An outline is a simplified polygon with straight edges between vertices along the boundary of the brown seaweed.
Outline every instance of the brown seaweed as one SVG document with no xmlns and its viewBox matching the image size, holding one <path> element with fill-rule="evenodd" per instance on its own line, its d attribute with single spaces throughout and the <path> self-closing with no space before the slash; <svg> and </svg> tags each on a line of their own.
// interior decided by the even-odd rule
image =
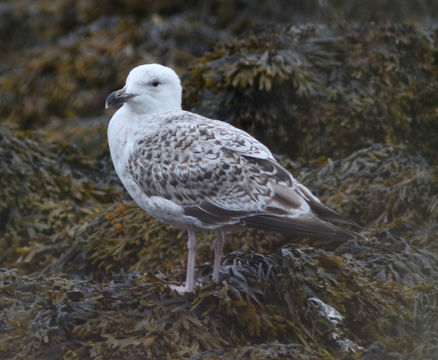
<svg viewBox="0 0 438 360">
<path fill-rule="evenodd" d="M 437 157 L 437 29 L 432 25 L 438 8 L 433 2 L 390 0 L 365 4 L 359 1 L 278 1 L 268 5 L 262 1 L 159 2 L 127 0 L 101 2 L 83 1 L 15 0 L 0 5 L 1 69 L 0 122 L 0 163 L 0 357 L 7 359 L 293 359 L 434 359 L 437 345 L 438 265 L 436 238 L 438 220 Z M 108 93 L 121 85 L 130 67 L 144 62 L 160 62 L 174 67 L 185 80 L 184 108 L 228 121 L 252 133 L 276 152 L 281 163 L 328 205 L 362 225 L 365 238 L 341 244 L 252 230 L 228 235 L 219 285 L 211 282 L 213 234 L 200 234 L 196 276 L 199 286 L 194 294 L 178 295 L 167 286 L 184 280 L 186 237 L 182 231 L 155 221 L 133 203 L 119 183 L 108 154 L 105 131 L 108 115 L 102 115 L 103 102 Z"/>
</svg>

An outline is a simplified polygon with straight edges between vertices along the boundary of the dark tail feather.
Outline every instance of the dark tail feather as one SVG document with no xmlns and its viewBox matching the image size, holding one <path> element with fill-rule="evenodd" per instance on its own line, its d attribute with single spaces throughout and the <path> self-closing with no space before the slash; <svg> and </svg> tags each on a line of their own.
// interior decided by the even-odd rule
<svg viewBox="0 0 438 360">
<path fill-rule="evenodd" d="M 327 221 L 331 221 L 340 223 L 354 226 L 360 228 L 361 226 L 351 220 L 346 218 L 334 210 L 333 210 L 321 203 L 310 199 L 308 202 L 313 212 L 321 219 Z"/>
<path fill-rule="evenodd" d="M 312 216 L 305 216 L 294 218 L 271 215 L 255 215 L 242 219 L 243 225 L 249 227 L 271 231 L 275 231 L 293 235 L 310 236 L 308 237 L 333 239 L 343 241 L 362 238 L 361 235 L 351 231 L 343 229 Z"/>
</svg>

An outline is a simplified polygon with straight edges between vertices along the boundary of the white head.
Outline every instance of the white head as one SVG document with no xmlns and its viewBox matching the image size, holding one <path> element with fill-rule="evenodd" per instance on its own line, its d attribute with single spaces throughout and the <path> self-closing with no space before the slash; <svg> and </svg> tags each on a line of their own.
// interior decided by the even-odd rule
<svg viewBox="0 0 438 360">
<path fill-rule="evenodd" d="M 105 107 L 108 108 L 117 107 L 121 105 L 129 107 L 130 110 L 139 114 L 147 114 L 158 113 L 181 109 L 182 88 L 180 80 L 177 74 L 170 68 L 157 64 L 146 64 L 134 68 L 130 72 L 127 78 L 125 86 L 120 90 L 113 92 L 107 97 Z"/>
</svg>

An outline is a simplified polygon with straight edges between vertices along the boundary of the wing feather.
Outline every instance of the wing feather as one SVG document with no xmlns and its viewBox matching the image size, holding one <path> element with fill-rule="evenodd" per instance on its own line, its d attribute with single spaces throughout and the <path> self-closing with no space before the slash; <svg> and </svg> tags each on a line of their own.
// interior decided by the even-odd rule
<svg viewBox="0 0 438 360">
<path fill-rule="evenodd" d="M 277 216 L 269 214 L 267 215 L 255 215 L 242 219 L 242 222 L 248 227 L 256 228 L 265 230 L 281 232 L 292 235 L 309 236 L 309 237 L 335 239 L 343 241 L 361 238 L 359 234 L 336 226 L 321 220 L 313 216 L 304 216 L 296 218 L 291 218 L 283 216 Z"/>
<path fill-rule="evenodd" d="M 293 178 L 291 174 L 277 162 L 267 148 L 248 134 L 225 123 L 207 119 L 194 114 L 185 113 L 181 118 L 174 119 L 166 125 L 152 138 L 139 140 L 129 159 L 129 170 L 140 188 L 149 196 L 161 196 L 181 206 L 186 216 L 194 217 L 203 224 L 203 228 L 216 229 L 225 226 L 236 225 L 310 236 L 347 239 L 355 236 L 353 232 L 341 229 L 323 220 L 353 223 L 324 205 L 305 187 Z"/>
</svg>

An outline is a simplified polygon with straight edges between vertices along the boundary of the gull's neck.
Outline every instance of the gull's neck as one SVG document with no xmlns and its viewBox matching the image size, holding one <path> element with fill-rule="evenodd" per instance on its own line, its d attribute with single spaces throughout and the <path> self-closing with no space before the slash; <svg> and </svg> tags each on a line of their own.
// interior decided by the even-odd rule
<svg viewBox="0 0 438 360">
<path fill-rule="evenodd" d="M 160 114 L 166 112 L 181 111 L 181 100 L 173 99 L 170 95 L 166 102 L 160 100 L 149 98 L 147 102 L 140 101 L 136 102 L 136 98 L 134 98 L 128 103 L 126 103 L 121 107 L 124 108 L 132 114 L 134 114 L 140 117 L 149 116 Z"/>
<path fill-rule="evenodd" d="M 133 113 L 130 108 L 125 104 L 114 114 L 110 121 L 108 129 L 108 134 L 109 138 L 117 137 L 128 138 L 132 141 L 156 132 L 159 131 L 162 126 L 171 116 L 182 112 L 181 108 L 177 109 L 171 109 L 163 111 L 137 113 Z"/>
</svg>

